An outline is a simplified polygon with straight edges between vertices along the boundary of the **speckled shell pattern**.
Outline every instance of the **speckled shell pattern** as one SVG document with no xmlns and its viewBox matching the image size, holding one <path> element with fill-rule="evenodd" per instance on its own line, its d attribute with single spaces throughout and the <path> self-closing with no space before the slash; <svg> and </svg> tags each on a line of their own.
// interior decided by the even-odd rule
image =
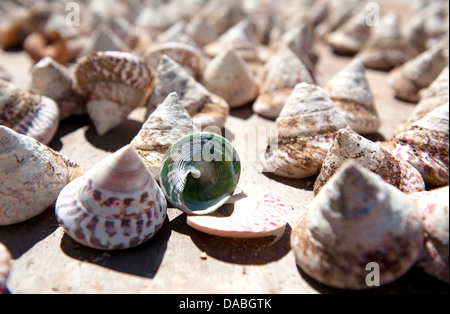
<svg viewBox="0 0 450 314">
<path fill-rule="evenodd" d="M 415 203 L 420 215 L 422 219 L 422 224 L 424 231 L 424 249 L 416 265 L 418 267 L 428 274 L 444 282 L 449 283 L 449 197 L 449 186 L 445 186 L 437 189 L 410 194 L 408 197 Z"/>
<path fill-rule="evenodd" d="M 291 247 L 295 255 L 297 264 L 310 276 L 321 283 L 337 288 L 358 290 L 372 288 L 366 284 L 367 265 L 372 262 L 379 266 L 379 284 L 383 285 L 391 282 L 403 275 L 417 260 L 423 247 L 423 234 L 420 217 L 414 204 L 405 194 L 386 182 L 379 176 L 351 161 L 344 165 L 330 180 L 313 200 L 294 225 L 291 235 Z"/>
<path fill-rule="evenodd" d="M 347 160 L 352 160 L 382 177 L 388 183 L 396 187 L 406 193 L 412 193 L 425 190 L 425 183 L 420 173 L 410 164 L 402 159 L 397 158 L 381 147 L 376 143 L 365 138 L 352 131 L 343 129 L 338 132 L 323 162 L 322 167 L 314 185 L 315 196 L 326 183 L 339 169 Z"/>
<path fill-rule="evenodd" d="M 154 80 L 154 70 L 148 67 L 143 60 L 139 57 L 127 52 L 111 51 L 95 52 L 78 60 L 75 66 L 74 71 L 79 92 L 83 95 L 88 98 L 87 109 L 88 113 L 96 128 L 97 134 L 102 135 L 121 123 L 132 110 L 139 106 L 144 105 L 153 88 Z"/>
<path fill-rule="evenodd" d="M 0 126 L 0 183 L 0 225 L 10 225 L 27 220 L 41 213 L 54 203 L 63 187 L 72 180 L 82 175 L 83 171 L 77 164 L 61 154 L 56 152 L 42 143 L 27 136 L 18 133 L 4 126 Z"/>
<path fill-rule="evenodd" d="M 372 93 L 365 74 L 365 69 L 360 59 L 354 58 L 350 63 L 327 82 L 325 89 L 328 94 L 333 101 L 336 108 L 342 112 L 351 128 L 361 134 L 367 134 L 376 132 L 380 126 L 380 120 L 374 101 Z"/>
<path fill-rule="evenodd" d="M 435 109 L 427 114 L 422 118 L 410 124 L 409 127 L 395 135 L 392 139 L 381 143 L 381 146 L 398 158 L 407 161 L 417 169 L 421 174 L 426 184 L 432 186 L 442 186 L 449 185 L 449 106 L 447 103 Z"/>
<path fill-rule="evenodd" d="M 264 169 L 273 169 L 275 175 L 291 178 L 305 178 L 319 173 L 323 161 L 333 141 L 336 132 L 340 129 L 349 127 L 343 115 L 337 111 L 332 101 L 321 87 L 306 83 L 300 83 L 295 88 L 275 122 L 278 132 L 276 138 L 271 137 L 275 135 L 269 135 L 267 142 L 268 146 L 261 159 L 262 164 Z M 273 148 L 271 144 L 277 142 L 277 147 Z"/>
<path fill-rule="evenodd" d="M 0 294 L 4 294 L 7 293 L 6 283 L 10 273 L 11 268 L 11 264 L 12 258 L 11 254 L 7 248 L 4 244 L 0 242 Z"/>
<path fill-rule="evenodd" d="M 223 130 L 229 111 L 229 106 L 223 98 L 210 92 L 202 85 L 193 78 L 186 70 L 167 55 L 163 55 L 157 68 L 156 67 L 155 83 L 154 88 L 147 102 L 147 114 L 151 113 L 160 104 L 161 104 L 170 93 L 176 92 L 181 102 L 184 107 L 192 117 L 195 125 L 200 130 L 210 126 L 215 126 Z"/>
<path fill-rule="evenodd" d="M 10 83 L 0 80 L 0 125 L 4 125 L 20 133 L 31 137 L 39 141 L 44 144 L 49 144 L 55 135 L 59 125 L 59 109 L 57 104 L 51 98 L 41 95 L 32 93 L 21 89 Z"/>
<path fill-rule="evenodd" d="M 126 249 L 140 244 L 148 240 L 160 230 L 167 214 L 167 205 L 163 193 L 138 155 L 129 146 L 125 146 L 97 164 L 83 176 L 73 181 L 64 188 L 58 197 L 55 208 L 57 219 L 69 236 L 81 244 L 94 248 L 104 250 Z"/>
</svg>

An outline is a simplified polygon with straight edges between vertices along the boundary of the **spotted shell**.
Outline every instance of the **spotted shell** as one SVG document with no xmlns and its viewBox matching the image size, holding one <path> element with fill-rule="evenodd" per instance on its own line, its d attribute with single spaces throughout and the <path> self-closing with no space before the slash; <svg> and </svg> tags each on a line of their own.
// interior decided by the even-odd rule
<svg viewBox="0 0 450 314">
<path fill-rule="evenodd" d="M 227 48 L 209 62 L 204 71 L 201 83 L 211 92 L 224 98 L 231 108 L 240 107 L 256 99 L 258 95 L 259 89 L 256 79 L 244 60 L 237 54 L 233 48 Z"/>
<path fill-rule="evenodd" d="M 0 242 L 0 294 L 4 294 L 7 293 L 6 283 L 10 273 L 11 267 L 11 262 L 12 258 L 11 254 L 4 244 Z"/>
<path fill-rule="evenodd" d="M 298 264 L 304 272 L 321 283 L 332 287 L 357 290 L 370 288 L 367 282 L 367 277 L 372 266 L 376 265 L 379 271 L 379 285 L 390 283 L 405 273 L 418 259 L 423 246 L 423 234 L 420 217 L 414 204 L 404 193 L 386 182 L 379 176 L 350 160 L 341 167 L 316 196 L 295 224 L 291 236 L 291 246 Z"/>
<path fill-rule="evenodd" d="M 171 92 L 176 92 L 179 97 L 182 104 L 192 118 L 197 129 L 201 130 L 206 127 L 215 126 L 222 130 L 229 113 L 229 106 L 223 98 L 210 92 L 202 85 L 193 78 L 183 67 L 167 56 L 163 55 L 156 70 L 154 89 L 147 102 L 147 113 L 151 113 Z"/>
<path fill-rule="evenodd" d="M 388 183 L 396 187 L 406 193 L 412 193 L 425 190 L 425 183 L 420 173 L 410 164 L 401 159 L 396 158 L 376 143 L 369 140 L 351 131 L 343 129 L 338 132 L 323 162 L 322 167 L 314 185 L 314 194 L 316 195 L 319 191 L 330 179 L 346 161 L 351 160 L 379 175 Z"/>
<path fill-rule="evenodd" d="M 410 124 L 409 127 L 395 135 L 392 139 L 382 142 L 381 146 L 399 159 L 405 160 L 415 167 L 421 174 L 426 184 L 433 186 L 443 186 L 449 184 L 449 104 L 447 103 L 440 106 L 427 114 L 422 118 Z"/>
<path fill-rule="evenodd" d="M 449 191 L 449 186 L 443 187 L 428 191 L 419 192 L 408 195 L 409 199 L 415 202 L 422 220 L 422 224 L 424 231 L 424 249 L 416 265 L 425 272 L 434 277 L 447 283 L 449 282 Z"/>
<path fill-rule="evenodd" d="M 305 178 L 319 173 L 324 159 L 337 131 L 342 128 L 349 128 L 344 116 L 336 110 L 332 101 L 321 87 L 306 83 L 301 83 L 296 86 L 275 122 L 278 132 L 268 136 L 267 147 L 261 159 L 264 171 L 273 173 L 280 176 L 291 178 Z"/>
<path fill-rule="evenodd" d="M 86 174 L 70 183 L 63 189 L 58 197 L 55 207 L 55 211 L 58 221 L 70 237 L 82 244 L 94 248 L 104 250 L 124 249 L 136 246 L 148 240 L 161 229 L 167 213 L 167 205 L 163 193 L 141 159 L 134 150 L 127 145 L 93 166 Z"/>
<path fill-rule="evenodd" d="M 150 115 L 143 124 L 139 132 L 131 142 L 130 145 L 142 158 L 147 167 L 152 174 L 155 180 L 159 180 L 159 176 L 161 163 L 166 152 L 174 143 L 187 134 L 193 133 L 194 129 L 194 125 L 191 117 L 182 104 L 176 92 L 172 92 L 166 98 Z"/>
<path fill-rule="evenodd" d="M 50 57 L 45 57 L 34 65 L 31 70 L 31 88 L 33 92 L 49 97 L 55 101 L 58 105 L 61 120 L 73 115 L 71 114 L 85 113 L 85 99 L 74 89 L 74 83 L 70 70 Z"/>
<path fill-rule="evenodd" d="M 401 66 L 395 69 L 390 73 L 389 78 L 390 83 L 394 91 L 395 96 L 399 99 L 411 102 L 416 102 L 420 100 L 419 91 L 424 88 L 428 87 L 439 75 L 446 65 L 446 61 L 444 56 L 442 47 L 436 46 L 422 53 L 416 57 L 408 61 Z"/>
<path fill-rule="evenodd" d="M 361 134 L 375 133 L 379 128 L 380 124 L 379 116 L 375 106 L 373 96 L 365 74 L 365 70 L 364 66 L 359 58 L 354 58 L 351 62 L 329 80 L 324 88 L 334 103 L 335 107 L 343 113 L 348 123 L 352 129 Z"/>
<path fill-rule="evenodd" d="M 281 49 L 269 59 L 266 64 L 267 70 L 265 70 L 266 74 L 260 74 L 264 77 L 258 97 L 253 104 L 253 111 L 262 116 L 272 119 L 276 119 L 280 113 L 284 105 L 297 84 L 303 82 L 314 84 L 314 81 L 306 67 L 298 57 L 288 48 Z"/>
<path fill-rule="evenodd" d="M 279 197 L 270 193 L 255 185 L 249 184 L 245 185 L 240 185 L 242 192 L 234 195 L 223 207 L 208 215 L 188 215 L 186 220 L 188 225 L 195 229 L 208 234 L 224 237 L 241 238 L 254 238 L 271 236 L 275 236 L 274 242 L 280 239 L 284 233 L 287 225 L 287 208 Z M 233 212 L 229 216 L 218 213 L 229 208 L 231 207 Z"/>
<path fill-rule="evenodd" d="M 18 133 L 4 126 L 0 126 L 0 180 L 1 184 L 0 189 L 0 225 L 9 225 L 24 221 L 39 214 L 53 204 L 62 188 L 72 180 L 81 175 L 83 171 L 77 164 L 65 156 L 56 152 L 42 143 L 27 136 Z"/>
<path fill-rule="evenodd" d="M 20 133 L 31 137 L 39 141 L 44 144 L 48 144 L 53 138 L 59 126 L 59 109 L 57 104 L 51 98 L 41 95 L 35 94 L 19 88 L 10 83 L 0 80 L 0 125 L 4 125 Z"/>
<path fill-rule="evenodd" d="M 153 89 L 154 77 L 154 73 L 153 69 L 149 68 L 141 58 L 130 53 L 115 51 L 107 51 L 103 52 L 95 52 L 78 60 L 74 68 L 74 73 L 78 87 L 80 93 L 88 98 L 87 107 L 87 111 L 93 123 L 98 134 L 103 135 L 113 128 L 122 123 L 130 112 L 137 107 L 144 104 Z"/>
<path fill-rule="evenodd" d="M 224 138 L 218 134 L 207 132 L 200 132 L 185 136 L 172 145 L 162 160 L 159 183 L 164 193 L 171 204 L 189 214 L 202 215 L 211 213 L 228 201 L 236 188 L 239 180 L 241 167 L 238 155 L 233 146 Z"/>
</svg>

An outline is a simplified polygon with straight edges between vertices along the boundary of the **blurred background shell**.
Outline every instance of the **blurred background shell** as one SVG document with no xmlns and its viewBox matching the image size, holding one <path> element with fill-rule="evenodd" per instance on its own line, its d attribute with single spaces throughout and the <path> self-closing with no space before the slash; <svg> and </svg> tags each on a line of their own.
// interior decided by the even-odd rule
<svg viewBox="0 0 450 314">
<path fill-rule="evenodd" d="M 11 268 L 11 264 L 12 258 L 11 254 L 8 249 L 4 244 L 0 242 L 0 294 L 2 294 L 7 293 L 7 289 L 6 284 Z"/>
</svg>

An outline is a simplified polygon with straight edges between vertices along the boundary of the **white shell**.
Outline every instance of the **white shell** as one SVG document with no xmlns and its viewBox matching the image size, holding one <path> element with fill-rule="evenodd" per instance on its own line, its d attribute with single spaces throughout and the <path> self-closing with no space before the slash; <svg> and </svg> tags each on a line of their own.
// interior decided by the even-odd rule
<svg viewBox="0 0 450 314">
<path fill-rule="evenodd" d="M 10 273 L 11 267 L 11 262 L 12 258 L 11 254 L 4 244 L 0 242 L 0 294 L 8 293 L 7 292 L 6 287 L 6 283 Z"/>
</svg>

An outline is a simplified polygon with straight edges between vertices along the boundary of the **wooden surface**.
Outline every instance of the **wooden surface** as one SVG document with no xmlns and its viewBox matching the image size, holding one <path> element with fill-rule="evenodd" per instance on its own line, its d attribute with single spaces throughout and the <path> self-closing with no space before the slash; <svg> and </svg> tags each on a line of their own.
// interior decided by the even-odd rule
<svg viewBox="0 0 450 314">
<path fill-rule="evenodd" d="M 8 287 L 11 293 L 271 293 L 356 293 L 326 287 L 311 279 L 297 267 L 289 242 L 291 227 L 301 212 L 313 198 L 312 189 L 315 177 L 302 180 L 279 178 L 269 174 L 261 173 L 252 155 L 258 153 L 245 146 L 247 135 L 254 131 L 256 126 L 271 126 L 273 122 L 252 113 L 250 105 L 232 111 L 226 125 L 228 134 L 232 134 L 243 165 L 240 182 L 257 184 L 280 196 L 290 209 L 290 222 L 282 239 L 270 246 L 270 239 L 244 240 L 221 238 L 201 233 L 186 225 L 186 215 L 177 209 L 169 208 L 167 218 L 162 229 L 149 241 L 137 247 L 120 251 L 105 252 L 92 249 L 80 245 L 67 236 L 56 221 L 53 206 L 31 220 L 11 226 L 0 227 L 0 239 L 10 250 L 13 256 L 12 271 L 8 281 Z M 133 111 L 123 124 L 103 137 L 98 136 L 87 116 L 69 118 L 63 122 L 50 146 L 75 160 L 86 170 L 106 156 L 127 144 L 137 133 L 143 121 L 145 112 L 143 107 Z M 383 123 L 379 133 L 369 136 L 372 140 L 381 140 L 392 136 L 395 126 L 404 121 L 415 106 L 394 99 L 392 91 L 387 84 L 385 72 L 368 70 L 367 75 Z M 448 286 L 413 268 L 409 272 L 392 284 L 361 293 L 417 293 L 448 292 Z M 29 70 L 32 63 L 23 52 L 0 52 L 0 64 L 13 75 L 15 84 L 25 88 L 29 87 Z M 320 57 L 318 66 L 323 84 L 347 64 L 352 58 L 333 55 L 327 47 L 318 42 L 317 47 Z M 257 141 L 264 143 L 266 138 L 258 137 Z M 258 152 L 265 147 L 261 145 Z"/>
</svg>

